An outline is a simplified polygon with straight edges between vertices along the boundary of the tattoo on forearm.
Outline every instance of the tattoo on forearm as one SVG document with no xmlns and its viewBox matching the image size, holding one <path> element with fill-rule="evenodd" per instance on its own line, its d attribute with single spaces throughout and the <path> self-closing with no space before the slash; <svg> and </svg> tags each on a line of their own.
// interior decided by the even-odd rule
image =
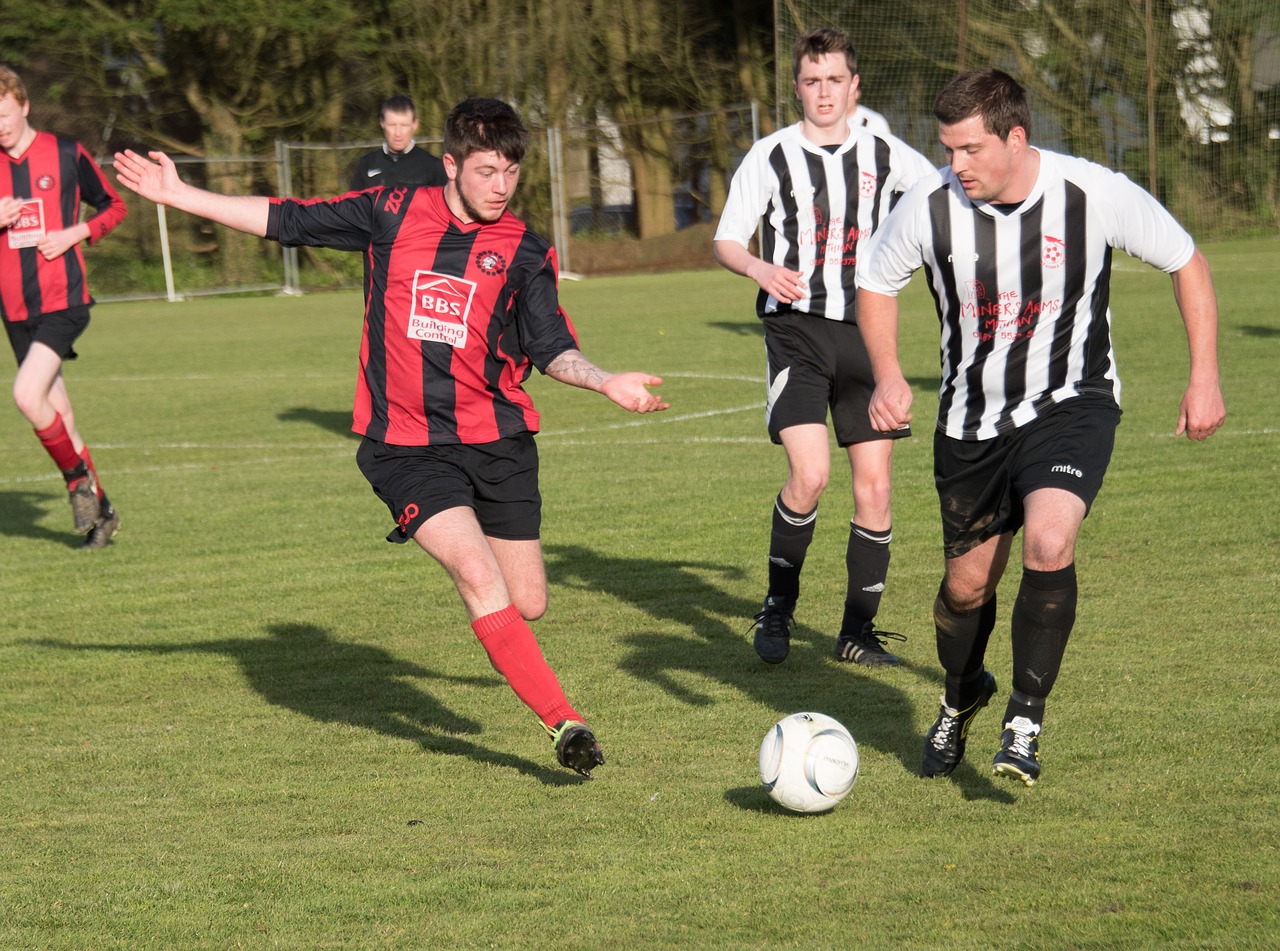
<svg viewBox="0 0 1280 951">
<path fill-rule="evenodd" d="M 577 351 L 569 351 L 559 356 L 547 366 L 547 373 L 566 382 L 586 388 L 598 388 L 609 375 Z"/>
</svg>

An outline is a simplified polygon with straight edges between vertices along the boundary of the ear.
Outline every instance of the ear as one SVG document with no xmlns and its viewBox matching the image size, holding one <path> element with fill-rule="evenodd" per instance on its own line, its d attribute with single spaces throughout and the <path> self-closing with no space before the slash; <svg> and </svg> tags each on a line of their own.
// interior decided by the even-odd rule
<svg viewBox="0 0 1280 951">
<path fill-rule="evenodd" d="M 447 176 L 451 181 L 457 179 L 458 168 L 457 164 L 453 156 L 447 152 L 442 155 L 442 160 Z"/>
<path fill-rule="evenodd" d="M 860 75 L 855 73 L 852 78 L 849 95 L 849 100 L 851 105 L 856 104 L 860 97 Z"/>
</svg>

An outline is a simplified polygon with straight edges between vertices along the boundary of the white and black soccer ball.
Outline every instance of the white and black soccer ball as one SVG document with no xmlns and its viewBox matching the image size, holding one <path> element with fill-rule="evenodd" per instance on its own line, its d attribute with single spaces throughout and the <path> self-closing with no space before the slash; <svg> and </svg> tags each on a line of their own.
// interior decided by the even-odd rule
<svg viewBox="0 0 1280 951">
<path fill-rule="evenodd" d="M 759 750 L 759 769 L 761 780 L 770 797 L 789 810 L 802 813 L 817 813 L 830 810 L 849 794 L 859 774 L 859 755 L 856 742 L 850 733 L 840 722 L 825 714 L 813 712 L 800 712 L 786 717 L 777 722 L 765 736 Z"/>
</svg>

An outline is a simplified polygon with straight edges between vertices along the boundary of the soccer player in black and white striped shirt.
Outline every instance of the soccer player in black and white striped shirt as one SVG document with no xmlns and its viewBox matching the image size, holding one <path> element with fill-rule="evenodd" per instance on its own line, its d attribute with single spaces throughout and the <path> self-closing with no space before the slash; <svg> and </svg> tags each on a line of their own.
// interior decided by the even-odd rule
<svg viewBox="0 0 1280 951">
<path fill-rule="evenodd" d="M 984 665 L 985 648 L 996 622 L 996 590 L 1009 558 L 1013 534 L 1023 529 L 1022 577 L 1011 620 L 1013 682 L 993 771 L 1033 785 L 1040 773 L 1039 746 L 1045 703 L 1057 677 L 1076 611 L 1075 547 L 1079 529 L 1103 482 L 1120 416 L 1120 389 L 1110 334 L 1109 279 L 1112 249 L 1117 247 L 1170 275 L 1190 348 L 1190 380 L 1181 402 L 1176 434 L 1203 441 L 1222 425 L 1226 412 L 1218 380 L 1216 300 L 1207 263 L 1183 228 L 1151 195 L 1122 175 L 1092 163 L 1030 146 L 1030 114 L 1024 89 L 1006 73 L 986 68 L 957 76 L 938 96 L 934 108 L 950 166 L 908 192 L 865 251 L 858 270 L 860 320 L 877 382 L 869 413 L 876 429 L 890 433 L 911 420 L 912 393 L 896 358 L 897 294 L 917 268 L 925 267 L 940 318 L 942 379 L 935 445 L 935 474 L 943 518 L 945 574 L 935 605 L 938 655 L 946 674 L 941 710 L 924 743 L 922 776 L 948 776 L 960 762 L 972 718 L 995 694 L 995 681 Z"/>
<path fill-rule="evenodd" d="M 907 427 L 886 435 L 870 427 L 867 409 L 874 383 L 856 322 L 854 272 L 861 248 L 889 211 L 895 197 L 935 168 L 923 157 L 896 138 L 850 129 L 846 118 L 857 79 L 856 57 L 846 34 L 823 28 L 802 35 L 793 50 L 793 76 L 804 119 L 755 143 L 734 176 L 714 244 L 717 260 L 730 271 L 751 278 L 759 287 L 757 314 L 763 320 L 768 372 L 766 420 L 771 439 L 785 449 L 790 473 L 774 504 L 769 559 L 769 589 L 755 631 L 755 650 L 767 663 L 782 663 L 789 651 L 789 634 L 803 563 L 813 536 L 818 502 L 829 480 L 831 462 L 826 421 L 829 408 L 838 443 L 846 449 L 851 467 L 855 513 L 847 547 L 848 585 L 843 619 L 835 650 L 837 659 L 872 666 L 895 665 L 899 660 L 883 648 L 882 638 L 895 635 L 873 629 L 889 564 L 891 440 L 910 434 Z M 763 217 L 765 226 L 761 258 L 747 249 Z"/>
</svg>

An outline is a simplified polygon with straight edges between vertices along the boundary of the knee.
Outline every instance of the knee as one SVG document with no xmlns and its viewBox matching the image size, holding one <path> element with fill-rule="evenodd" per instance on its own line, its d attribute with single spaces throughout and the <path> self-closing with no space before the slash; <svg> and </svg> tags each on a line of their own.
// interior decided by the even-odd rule
<svg viewBox="0 0 1280 951">
<path fill-rule="evenodd" d="M 943 606 L 956 613 L 967 613 L 978 609 L 988 602 L 995 593 L 998 580 L 970 580 L 948 577 L 944 581 L 938 597 Z"/>
<path fill-rule="evenodd" d="M 854 500 L 858 523 L 873 529 L 887 528 L 890 522 L 891 502 L 891 484 L 888 474 L 857 480 L 854 487 Z"/>
<path fill-rule="evenodd" d="M 22 385 L 21 381 L 15 381 L 12 393 L 14 402 L 21 414 L 29 420 L 36 412 L 41 404 L 38 395 L 32 388 Z"/>
<path fill-rule="evenodd" d="M 1068 533 L 1043 532 L 1035 536 L 1029 536 L 1025 539 L 1023 556 L 1024 566 L 1031 569 L 1041 571 L 1055 571 L 1066 567 L 1074 562 L 1074 550 L 1075 534 Z"/>
<path fill-rule="evenodd" d="M 548 608 L 548 598 L 545 592 L 541 594 L 535 593 L 523 593 L 513 597 L 513 604 L 526 621 L 535 621 L 544 616 Z"/>
<path fill-rule="evenodd" d="M 794 510 L 801 514 L 809 512 L 816 506 L 828 483 L 829 471 L 815 470 L 797 470 L 792 472 L 787 485 L 784 500 Z"/>
</svg>

